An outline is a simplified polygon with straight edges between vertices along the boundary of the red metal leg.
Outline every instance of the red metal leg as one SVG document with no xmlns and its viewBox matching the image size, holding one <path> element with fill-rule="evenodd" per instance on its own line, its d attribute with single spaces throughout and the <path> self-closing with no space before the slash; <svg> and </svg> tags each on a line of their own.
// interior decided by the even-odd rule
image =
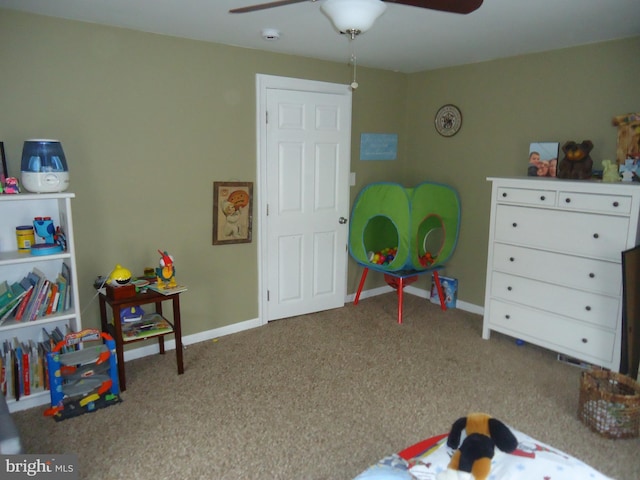
<svg viewBox="0 0 640 480">
<path fill-rule="evenodd" d="M 445 301 L 444 292 L 443 292 L 438 272 L 434 270 L 433 274 L 434 280 L 438 294 L 441 308 L 444 311 L 448 310 L 447 309 Z"/>
<path fill-rule="evenodd" d="M 362 290 L 369 270 L 367 267 L 364 267 L 359 285 L 354 301 L 354 305 L 358 305 L 360 295 Z"/>
<path fill-rule="evenodd" d="M 402 324 L 403 299 L 404 279 L 403 277 L 399 277 L 399 283 L 397 293 L 398 291 L 398 324 Z"/>
</svg>

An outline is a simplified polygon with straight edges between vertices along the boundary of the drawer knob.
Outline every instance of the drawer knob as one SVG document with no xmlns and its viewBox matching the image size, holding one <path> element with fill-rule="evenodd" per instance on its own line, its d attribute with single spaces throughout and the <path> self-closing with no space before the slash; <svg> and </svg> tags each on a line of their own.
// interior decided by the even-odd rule
<svg viewBox="0 0 640 480">
<path fill-rule="evenodd" d="M 509 260 L 510 262 L 514 262 L 515 260 L 515 258 L 514 257 L 510 257 Z"/>
<path fill-rule="evenodd" d="M 515 222 L 514 221 L 512 225 L 514 228 L 517 227 L 517 223 Z"/>
<path fill-rule="evenodd" d="M 541 201 L 544 201 L 546 198 L 543 194 L 540 198 Z"/>
<path fill-rule="evenodd" d="M 594 233 L 593 236 L 594 239 L 598 239 L 599 238 L 599 234 L 598 233 Z"/>
<path fill-rule="evenodd" d="M 503 198 L 506 198 L 507 197 L 507 193 L 505 192 L 503 192 L 502 195 Z"/>
<path fill-rule="evenodd" d="M 505 317 L 505 319 L 509 320 L 510 319 L 510 315 L 506 314 Z"/>
<path fill-rule="evenodd" d="M 587 338 L 583 338 L 582 337 L 581 342 L 585 344 L 588 343 L 588 339 Z"/>
<path fill-rule="evenodd" d="M 508 286 L 507 289 L 508 291 L 512 291 L 512 287 L 510 286 Z"/>
<path fill-rule="evenodd" d="M 618 201 L 614 201 L 613 204 L 614 207 L 618 207 L 619 206 L 619 202 Z"/>
<path fill-rule="evenodd" d="M 571 200 L 568 196 L 565 200 L 566 203 L 571 203 Z"/>
<path fill-rule="evenodd" d="M 591 307 L 590 306 L 586 306 L 585 309 L 587 311 L 591 311 Z"/>
<path fill-rule="evenodd" d="M 591 278 L 595 278 L 595 274 L 593 273 L 589 273 L 589 277 Z"/>
</svg>

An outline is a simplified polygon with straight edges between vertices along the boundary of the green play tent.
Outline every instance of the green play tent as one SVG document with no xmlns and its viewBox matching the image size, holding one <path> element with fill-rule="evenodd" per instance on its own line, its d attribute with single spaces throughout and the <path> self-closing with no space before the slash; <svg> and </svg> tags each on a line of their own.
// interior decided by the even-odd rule
<svg viewBox="0 0 640 480">
<path fill-rule="evenodd" d="M 349 252 L 353 259 L 362 266 L 378 270 L 391 272 L 403 270 L 423 271 L 444 264 L 453 254 L 458 238 L 460 222 L 460 201 L 457 192 L 450 186 L 432 182 L 424 182 L 413 188 L 406 188 L 399 184 L 390 182 L 380 182 L 366 185 L 356 198 L 351 212 L 349 238 Z M 379 257 L 385 257 L 384 262 L 374 263 Z"/>
</svg>

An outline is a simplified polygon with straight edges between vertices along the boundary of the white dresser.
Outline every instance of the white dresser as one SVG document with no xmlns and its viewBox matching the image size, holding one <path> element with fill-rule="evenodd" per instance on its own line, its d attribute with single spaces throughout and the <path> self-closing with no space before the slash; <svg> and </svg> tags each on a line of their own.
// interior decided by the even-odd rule
<svg viewBox="0 0 640 480">
<path fill-rule="evenodd" d="M 622 286 L 621 252 L 639 244 L 640 183 L 610 183 L 549 178 L 523 177 L 519 178 L 488 178 L 492 183 L 492 198 L 483 328 L 483 338 L 488 340 L 493 330 L 614 371 L 619 371 L 621 336 Z"/>
</svg>

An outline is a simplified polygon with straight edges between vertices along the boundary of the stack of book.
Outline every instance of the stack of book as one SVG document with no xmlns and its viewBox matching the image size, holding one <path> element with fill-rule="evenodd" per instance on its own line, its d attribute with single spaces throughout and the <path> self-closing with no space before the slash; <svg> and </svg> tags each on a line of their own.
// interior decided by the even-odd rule
<svg viewBox="0 0 640 480">
<path fill-rule="evenodd" d="M 173 327 L 162 315 L 155 313 L 145 313 L 140 320 L 132 322 L 122 323 L 122 330 L 123 342 L 132 341 L 138 339 L 147 338 L 173 332 Z"/>
<path fill-rule="evenodd" d="M 21 341 L 16 337 L 12 340 L 5 340 L 0 347 L 0 390 L 6 398 L 13 398 L 18 400 L 22 397 L 45 390 L 49 390 L 49 383 L 47 363 L 47 353 L 51 351 L 58 342 L 64 340 L 65 334 L 57 327 L 50 331 L 43 329 L 43 341 L 37 342 L 31 340 Z"/>
<path fill-rule="evenodd" d="M 70 308 L 72 298 L 70 284 L 71 276 L 69 267 L 63 263 L 62 270 L 55 280 L 46 278 L 45 274 L 36 267 L 19 282 L 15 282 L 10 285 L 5 281 L 0 283 L 0 325 L 10 320 L 19 321 L 32 321 L 41 317 L 63 312 Z"/>
</svg>

